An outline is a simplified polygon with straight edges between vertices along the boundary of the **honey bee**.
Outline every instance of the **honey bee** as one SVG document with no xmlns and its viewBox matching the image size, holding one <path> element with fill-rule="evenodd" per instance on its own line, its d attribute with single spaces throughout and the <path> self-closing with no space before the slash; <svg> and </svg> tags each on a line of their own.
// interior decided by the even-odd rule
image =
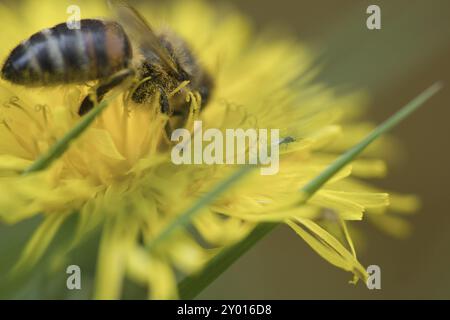
<svg viewBox="0 0 450 320">
<path fill-rule="evenodd" d="M 86 96 L 82 101 L 78 111 L 79 115 L 84 115 L 112 89 L 123 83 L 128 79 L 134 79 L 138 85 L 134 87 L 130 98 L 136 103 L 144 104 L 159 95 L 161 112 L 173 117 L 187 118 L 189 112 L 186 100 L 187 91 L 198 92 L 202 99 L 202 106 L 206 105 L 213 89 L 213 82 L 211 76 L 200 64 L 184 40 L 171 31 L 155 32 L 136 9 L 121 1 L 109 1 L 110 6 L 115 14 L 116 20 L 84 19 L 80 21 L 80 29 L 70 29 L 65 22 L 36 33 L 13 49 L 3 66 L 1 72 L 2 78 L 12 83 L 32 87 L 41 87 L 65 84 L 81 84 L 91 81 L 97 81 L 95 94 Z M 178 88 L 182 88 L 175 94 L 170 94 Z"/>
</svg>

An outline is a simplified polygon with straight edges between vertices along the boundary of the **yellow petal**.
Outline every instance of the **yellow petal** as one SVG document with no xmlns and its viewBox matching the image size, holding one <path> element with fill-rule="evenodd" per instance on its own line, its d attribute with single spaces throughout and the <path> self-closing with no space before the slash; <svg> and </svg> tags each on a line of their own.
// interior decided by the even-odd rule
<svg viewBox="0 0 450 320">
<path fill-rule="evenodd" d="M 356 277 L 365 281 L 367 278 L 367 272 L 351 253 L 337 240 L 330 234 L 312 221 L 305 219 L 297 218 L 296 221 L 303 225 L 306 229 L 291 220 L 285 222 L 300 236 L 321 256 L 330 263 L 345 270 L 353 273 Z"/>
<path fill-rule="evenodd" d="M 18 273 L 30 270 L 38 261 L 42 256 L 62 224 L 66 219 L 68 215 L 66 214 L 52 214 L 47 216 L 34 233 L 23 251 L 19 260 L 14 268 L 14 272 Z"/>
</svg>

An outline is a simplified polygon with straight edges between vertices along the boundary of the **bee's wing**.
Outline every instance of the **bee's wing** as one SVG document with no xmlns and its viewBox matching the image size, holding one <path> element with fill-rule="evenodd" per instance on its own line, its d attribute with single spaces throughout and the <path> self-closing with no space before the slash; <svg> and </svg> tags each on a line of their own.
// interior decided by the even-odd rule
<svg viewBox="0 0 450 320">
<path fill-rule="evenodd" d="M 136 40 L 139 46 L 143 51 L 144 55 L 150 52 L 154 54 L 169 68 L 176 73 L 179 73 L 174 63 L 168 53 L 166 48 L 162 47 L 158 38 L 150 26 L 142 15 L 125 1 L 115 0 L 108 0 L 109 5 L 115 14 L 118 21 L 125 29 L 130 37 Z"/>
</svg>

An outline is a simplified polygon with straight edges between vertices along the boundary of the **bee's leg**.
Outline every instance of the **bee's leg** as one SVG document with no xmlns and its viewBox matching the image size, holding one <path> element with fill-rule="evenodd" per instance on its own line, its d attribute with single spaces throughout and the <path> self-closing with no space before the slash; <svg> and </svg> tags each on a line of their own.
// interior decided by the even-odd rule
<svg viewBox="0 0 450 320">
<path fill-rule="evenodd" d="M 144 83 L 137 87 L 134 91 L 132 95 L 132 100 L 138 104 L 142 104 L 146 103 L 152 99 L 156 93 L 159 93 L 160 112 L 169 115 L 171 114 L 171 110 L 167 93 L 164 91 L 163 86 L 157 83 L 144 82 Z"/>
<path fill-rule="evenodd" d="M 165 91 L 162 87 L 158 87 L 158 89 L 160 93 L 160 98 L 159 96 L 160 102 L 160 109 L 161 113 L 165 114 L 171 117 L 175 114 L 170 105 L 168 97 Z M 168 139 L 170 139 L 173 129 L 171 125 L 170 117 L 169 119 L 166 123 L 165 128 L 165 132 L 166 134 Z"/>
<path fill-rule="evenodd" d="M 170 106 L 168 97 L 166 93 L 162 87 L 158 87 L 158 89 L 160 93 L 160 105 L 161 111 L 162 113 L 170 115 L 172 112 Z"/>
<path fill-rule="evenodd" d="M 124 82 L 127 79 L 134 74 L 134 71 L 130 69 L 126 69 L 121 71 L 120 71 L 113 75 L 109 78 L 103 82 L 99 84 L 96 90 L 96 96 L 97 102 L 92 100 L 90 95 L 87 95 L 83 100 L 78 111 L 78 115 L 82 116 L 90 111 L 94 106 L 96 102 L 98 103 L 103 99 L 107 92 Z"/>
<path fill-rule="evenodd" d="M 156 93 L 159 93 L 159 107 L 161 113 L 169 116 L 169 117 L 173 115 L 173 111 L 170 105 L 168 96 L 162 85 L 154 82 L 144 82 L 133 91 L 132 96 L 132 100 L 136 103 L 143 104 L 149 102 L 154 97 Z M 168 137 L 169 137 L 172 130 L 170 123 L 170 118 L 165 125 L 165 130 Z"/>
</svg>

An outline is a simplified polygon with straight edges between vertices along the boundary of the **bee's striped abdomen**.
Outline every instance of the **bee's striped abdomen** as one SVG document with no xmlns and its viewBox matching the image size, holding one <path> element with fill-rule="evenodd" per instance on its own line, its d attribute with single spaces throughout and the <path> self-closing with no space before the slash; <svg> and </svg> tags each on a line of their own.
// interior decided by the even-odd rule
<svg viewBox="0 0 450 320">
<path fill-rule="evenodd" d="M 2 70 L 2 77 L 14 83 L 33 86 L 83 82 L 105 78 L 123 69 L 128 67 L 132 55 L 131 48 L 128 38 L 120 25 L 114 22 L 87 19 L 81 21 L 81 29 L 69 29 L 65 23 L 56 26 L 50 29 L 46 29 L 35 34 L 15 48 L 8 57 Z"/>
</svg>

